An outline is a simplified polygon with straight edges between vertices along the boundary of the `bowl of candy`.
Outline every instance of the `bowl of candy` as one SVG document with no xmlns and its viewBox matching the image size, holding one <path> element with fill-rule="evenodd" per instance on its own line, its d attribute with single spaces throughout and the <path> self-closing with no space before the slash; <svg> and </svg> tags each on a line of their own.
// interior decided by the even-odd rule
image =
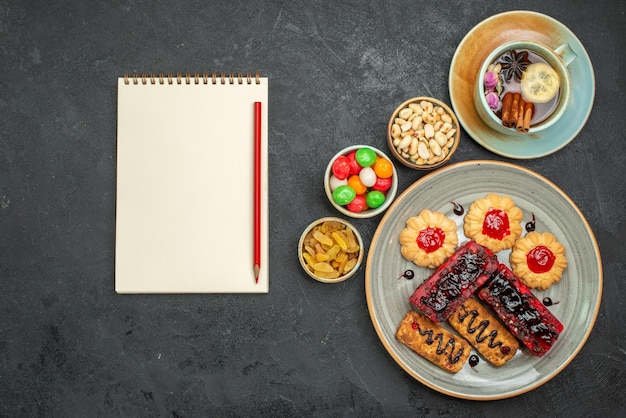
<svg viewBox="0 0 626 418">
<path fill-rule="evenodd" d="M 313 222 L 305 228 L 299 241 L 298 254 L 301 265 L 307 274 L 314 279 L 326 283 L 338 283 L 351 277 L 358 269 L 362 262 L 364 254 L 363 240 L 359 232 L 351 223 L 336 217 L 324 217 Z"/>
<path fill-rule="evenodd" d="M 404 102 L 395 109 L 390 118 L 387 131 L 388 145 L 393 155 L 404 165 L 411 168 L 421 170 L 430 170 L 441 166 L 449 160 L 458 147 L 460 136 L 460 125 L 452 109 L 441 101 L 430 97 L 415 97 Z"/>
<path fill-rule="evenodd" d="M 367 145 L 354 145 L 341 150 L 330 160 L 324 175 L 324 185 L 327 197 L 335 208 L 345 215 L 356 218 L 367 218 L 375 216 L 385 211 L 389 206 L 396 195 L 398 184 L 397 172 L 394 165 L 389 157 L 378 149 Z"/>
</svg>

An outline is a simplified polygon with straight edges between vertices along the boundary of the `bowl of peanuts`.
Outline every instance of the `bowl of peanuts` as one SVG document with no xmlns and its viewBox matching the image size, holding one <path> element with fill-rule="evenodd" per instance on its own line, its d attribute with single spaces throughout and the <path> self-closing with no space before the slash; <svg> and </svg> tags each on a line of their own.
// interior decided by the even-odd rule
<svg viewBox="0 0 626 418">
<path fill-rule="evenodd" d="M 438 99 L 427 97 L 416 97 L 406 101 L 396 108 L 389 121 L 388 128 L 388 145 L 393 155 L 404 165 L 414 169 L 423 170 L 430 170 L 441 166 L 447 162 L 458 147 L 460 136 L 460 128 L 456 116 L 450 107 Z"/>
<path fill-rule="evenodd" d="M 306 227 L 299 240 L 298 253 L 300 262 L 305 272 L 314 279 L 326 283 L 338 283 L 350 278 L 358 269 L 362 262 L 364 254 L 363 241 L 359 232 L 352 224 L 340 218 L 334 217 L 324 217 L 313 222 Z"/>
</svg>

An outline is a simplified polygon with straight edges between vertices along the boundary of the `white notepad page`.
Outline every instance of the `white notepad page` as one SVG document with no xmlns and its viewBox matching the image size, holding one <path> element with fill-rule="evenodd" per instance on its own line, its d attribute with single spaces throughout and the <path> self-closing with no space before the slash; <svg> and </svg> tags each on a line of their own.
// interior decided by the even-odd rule
<svg viewBox="0 0 626 418">
<path fill-rule="evenodd" d="M 237 79 L 218 78 L 216 83 L 202 79 L 156 80 L 118 78 L 117 188 L 116 221 L 115 288 L 117 293 L 267 293 L 269 288 L 268 207 L 268 78 Z M 255 282 L 253 256 L 254 104 L 257 100 L 262 103 L 261 169 L 261 267 L 258 283 Z"/>
</svg>

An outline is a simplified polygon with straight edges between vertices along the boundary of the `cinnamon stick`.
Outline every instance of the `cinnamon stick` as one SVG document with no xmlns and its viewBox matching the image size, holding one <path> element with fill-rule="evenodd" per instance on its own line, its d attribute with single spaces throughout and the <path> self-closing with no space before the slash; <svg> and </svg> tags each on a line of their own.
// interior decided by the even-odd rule
<svg viewBox="0 0 626 418">
<path fill-rule="evenodd" d="M 502 100 L 502 118 L 501 116 L 503 126 L 510 128 L 514 126 L 515 121 L 512 120 L 511 115 L 511 108 L 513 96 L 512 93 L 506 93 Z"/>
<path fill-rule="evenodd" d="M 524 110 L 526 102 L 523 98 L 524 97 L 520 97 L 519 101 L 518 112 L 516 123 L 516 127 L 517 131 L 523 133 L 524 115 Z"/>
<path fill-rule="evenodd" d="M 522 132 L 526 133 L 530 130 L 531 119 L 534 112 L 534 106 L 532 102 L 526 102 L 524 108 L 524 114 Z"/>
<path fill-rule="evenodd" d="M 520 100 L 524 100 L 521 97 L 520 93 L 514 93 L 513 95 L 511 107 L 511 115 L 510 115 L 512 123 L 511 122 L 511 127 L 513 127 L 516 125 L 518 118 L 519 110 L 519 106 Z"/>
</svg>

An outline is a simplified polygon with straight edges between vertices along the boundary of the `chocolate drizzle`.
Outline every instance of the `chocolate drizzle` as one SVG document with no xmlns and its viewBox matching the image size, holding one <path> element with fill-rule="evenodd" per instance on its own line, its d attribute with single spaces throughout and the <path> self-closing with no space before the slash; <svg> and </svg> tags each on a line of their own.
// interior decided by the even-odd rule
<svg viewBox="0 0 626 418">
<path fill-rule="evenodd" d="M 444 345 L 444 338 L 443 333 L 439 333 L 433 336 L 433 329 L 422 331 L 421 327 L 418 327 L 417 329 L 421 336 L 426 336 L 426 344 L 431 345 L 437 341 L 437 346 L 436 353 L 439 355 L 448 354 L 448 359 L 452 365 L 453 364 L 457 363 L 463 354 L 464 348 L 462 347 L 457 350 L 456 354 L 454 353 L 456 346 L 456 341 L 454 338 L 450 338 Z M 447 348 L 450 347 L 450 354 L 447 353 Z"/>
<path fill-rule="evenodd" d="M 501 341 L 495 341 L 498 335 L 498 330 L 493 330 L 487 335 L 483 335 L 487 330 L 491 322 L 487 320 L 483 320 L 476 326 L 474 326 L 474 322 L 476 321 L 479 314 L 477 310 L 467 311 L 463 305 L 462 308 L 464 313 L 459 313 L 458 320 L 459 318 L 459 323 L 463 323 L 467 317 L 471 317 L 466 325 L 467 332 L 470 334 L 475 334 L 478 330 L 478 334 L 475 336 L 475 340 L 478 344 L 489 338 L 488 345 L 489 348 L 501 347 L 501 350 L 505 355 L 504 351 L 510 352 L 510 349 L 505 351 Z"/>
<path fill-rule="evenodd" d="M 520 331 L 526 330 L 539 340 L 551 344 L 557 339 L 558 333 L 548 324 L 544 322 L 541 315 L 528 301 L 526 297 L 514 288 L 508 280 L 499 274 L 495 274 L 489 286 L 489 290 L 491 294 L 498 297 L 504 309 L 516 318 Z"/>
<path fill-rule="evenodd" d="M 463 254 L 458 258 L 458 262 L 448 270 L 442 272 L 438 287 L 434 289 L 427 297 L 423 297 L 422 301 L 425 305 L 429 306 L 435 311 L 441 311 L 445 309 L 451 301 L 455 299 L 472 283 L 483 273 L 482 267 L 485 263 L 485 259 L 481 259 L 479 255 L 467 252 Z"/>
<path fill-rule="evenodd" d="M 453 212 L 454 214 L 459 216 L 463 215 L 464 211 L 464 210 L 463 206 L 456 202 L 452 201 L 449 202 L 453 205 Z"/>
<path fill-rule="evenodd" d="M 412 304 L 435 323 L 445 321 L 460 307 L 462 303 L 484 284 L 491 274 L 498 266 L 497 257 L 488 249 L 478 244 L 474 241 L 470 241 L 457 249 L 453 255 L 443 264 L 425 281 L 417 288 L 409 300 Z"/>
<path fill-rule="evenodd" d="M 478 297 L 488 303 L 511 333 L 519 339 L 530 351 L 534 355 L 540 357 L 548 352 L 564 328 L 563 324 L 533 294 L 528 287 L 524 285 L 506 265 L 500 264 L 498 269 L 483 288 L 479 290 Z"/>
<path fill-rule="evenodd" d="M 527 232 L 531 232 L 535 230 L 536 222 L 534 213 L 532 213 L 532 220 L 526 223 L 525 225 L 525 229 Z"/>
</svg>

